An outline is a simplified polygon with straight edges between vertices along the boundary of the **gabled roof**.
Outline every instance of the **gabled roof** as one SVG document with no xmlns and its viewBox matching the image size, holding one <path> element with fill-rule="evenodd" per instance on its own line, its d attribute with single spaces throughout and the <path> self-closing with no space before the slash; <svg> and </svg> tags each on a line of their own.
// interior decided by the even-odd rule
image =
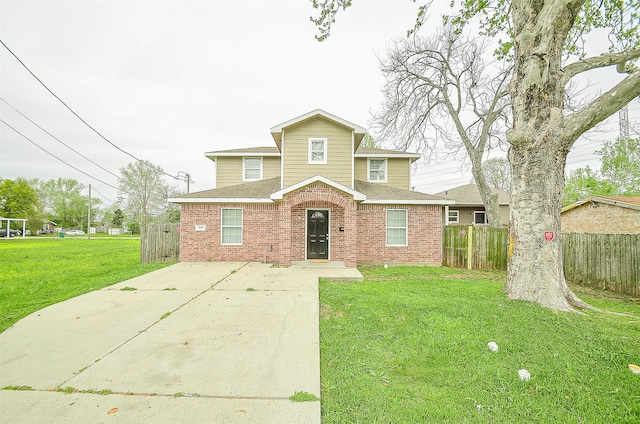
<svg viewBox="0 0 640 424">
<path fill-rule="evenodd" d="M 206 152 L 204 155 L 214 161 L 219 157 L 234 157 L 257 156 L 273 156 L 277 157 L 281 156 L 280 152 L 278 148 L 274 146 L 264 146 L 260 147 L 254 147 L 216 151 Z"/>
<path fill-rule="evenodd" d="M 477 185 L 475 184 L 468 184 L 456 187 L 434 194 L 447 199 L 454 200 L 457 206 L 480 206 L 484 204 Z M 509 193 L 498 189 L 492 189 L 491 192 L 498 195 L 498 205 L 509 205 L 510 201 Z"/>
<path fill-rule="evenodd" d="M 562 208 L 561 213 L 562 213 L 580 206 L 586 203 L 591 203 L 595 205 L 598 203 L 602 203 L 620 207 L 632 209 L 640 211 L 640 197 L 609 196 L 591 196 L 585 199 L 576 202 Z"/>
<path fill-rule="evenodd" d="M 254 147 L 234 149 L 206 152 L 204 155 L 215 161 L 217 157 L 236 157 L 259 156 L 281 157 L 281 154 L 277 146 L 261 146 L 259 147 Z M 410 158 L 412 162 L 420 158 L 420 154 L 402 151 L 363 147 L 359 147 L 354 155 L 355 157 L 372 158 Z"/>
<path fill-rule="evenodd" d="M 273 138 L 279 149 L 281 148 L 282 132 L 288 127 L 299 124 L 307 120 L 318 117 L 322 117 L 348 128 L 355 132 L 355 144 L 358 145 L 366 133 L 366 129 L 329 113 L 320 109 L 317 109 L 297 117 L 274 126 L 270 130 Z"/>
<path fill-rule="evenodd" d="M 280 189 L 280 176 L 274 178 L 214 189 L 183 195 L 168 199 L 172 203 L 272 203 L 271 194 Z"/>
<path fill-rule="evenodd" d="M 341 184 L 319 175 L 307 179 L 273 193 L 270 197 L 273 200 L 282 200 L 285 195 L 312 184 L 316 182 L 320 182 L 328 186 L 352 196 L 355 201 L 361 201 L 366 199 L 366 195 Z"/>
<path fill-rule="evenodd" d="M 355 190 L 324 177 L 319 175 L 300 182 L 284 189 L 280 189 L 280 177 L 274 178 L 188 194 L 168 199 L 172 203 L 272 203 L 282 200 L 286 194 L 290 193 L 314 183 L 319 182 L 350 195 L 354 200 L 366 204 L 395 204 L 418 205 L 449 205 L 455 203 L 450 200 L 423 193 L 395 188 L 384 185 L 355 180 Z"/>
<path fill-rule="evenodd" d="M 355 180 L 354 185 L 355 189 L 366 194 L 366 200 L 361 203 L 367 204 L 409 204 L 432 205 L 451 205 L 455 203 L 454 201 L 440 197 L 419 192 L 401 189 L 377 183 L 366 182 L 359 180 Z"/>
<path fill-rule="evenodd" d="M 354 155 L 355 157 L 378 158 L 387 158 L 391 157 L 396 158 L 410 158 L 412 163 L 421 157 L 420 154 L 408 152 L 392 150 L 381 149 L 364 147 L 358 147 Z"/>
</svg>

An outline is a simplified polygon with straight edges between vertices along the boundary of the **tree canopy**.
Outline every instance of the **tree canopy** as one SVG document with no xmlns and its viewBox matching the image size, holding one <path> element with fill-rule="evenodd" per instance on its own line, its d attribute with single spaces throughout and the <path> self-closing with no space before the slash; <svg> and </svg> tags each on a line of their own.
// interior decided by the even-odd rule
<svg viewBox="0 0 640 424">
<path fill-rule="evenodd" d="M 125 199 L 125 207 L 127 215 L 135 221 L 140 223 L 142 227 L 146 226 L 150 221 L 150 219 L 163 213 L 167 210 L 168 204 L 167 200 L 171 192 L 170 186 L 161 179 L 165 171 L 159 166 L 157 166 L 148 161 L 137 161 L 130 164 L 120 170 L 122 176 L 119 182 L 119 188 L 121 193 Z"/>
<path fill-rule="evenodd" d="M 602 161 L 601 172 L 604 178 L 608 183 L 616 186 L 616 193 L 627 196 L 640 196 L 640 138 L 632 138 L 620 139 L 613 141 L 606 141 L 602 149 L 596 152 L 602 156 Z"/>
<path fill-rule="evenodd" d="M 500 39 L 498 55 L 508 57 L 514 65 L 508 88 L 513 118 L 505 137 L 510 146 L 508 155 L 512 170 L 510 220 L 511 258 L 508 266 L 506 289 L 509 298 L 533 301 L 554 309 L 565 310 L 588 306 L 573 294 L 565 279 L 562 266 L 562 252 L 559 237 L 545 238 L 544 234 L 559 234 L 565 169 L 568 152 L 581 135 L 640 95 L 640 28 L 637 24 L 640 12 L 636 0 L 604 0 L 597 2 L 585 0 L 453 0 L 450 5 L 455 12 L 443 19 L 461 29 L 472 21 L 479 23 L 481 33 Z M 576 110 L 569 109 L 566 102 L 567 86 L 575 77 L 598 68 L 607 68 L 622 79 L 611 78 L 612 86 Z M 313 19 L 320 32 L 319 39 L 326 39 L 338 12 L 350 6 L 351 0 L 312 0 L 313 7 L 321 9 L 320 15 Z M 600 55 L 586 56 L 582 37 L 595 29 L 607 30 L 609 45 L 604 47 Z M 420 6 L 413 33 L 427 20 L 429 3 Z"/>
<path fill-rule="evenodd" d="M 640 196 L 640 139 L 618 139 L 614 141 L 606 141 L 602 149 L 595 152 L 602 156 L 601 172 L 592 169 L 588 166 L 574 170 L 568 176 L 565 183 L 563 206 L 594 195 L 609 196 Z"/>
</svg>

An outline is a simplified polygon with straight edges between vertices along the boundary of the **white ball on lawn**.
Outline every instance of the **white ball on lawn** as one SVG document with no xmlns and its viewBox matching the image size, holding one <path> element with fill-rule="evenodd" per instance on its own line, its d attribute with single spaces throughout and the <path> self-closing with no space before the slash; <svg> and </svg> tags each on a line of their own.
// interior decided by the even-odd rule
<svg viewBox="0 0 640 424">
<path fill-rule="evenodd" d="M 384 268 L 387 269 L 388 269 L 388 264 L 384 264 Z"/>
<path fill-rule="evenodd" d="M 521 380 L 523 381 L 527 381 L 531 378 L 531 374 L 525 369 L 520 369 L 518 372 L 518 374 Z"/>
<path fill-rule="evenodd" d="M 489 342 L 488 344 L 488 348 L 494 352 L 497 352 L 499 349 L 498 345 L 494 342 Z"/>
</svg>

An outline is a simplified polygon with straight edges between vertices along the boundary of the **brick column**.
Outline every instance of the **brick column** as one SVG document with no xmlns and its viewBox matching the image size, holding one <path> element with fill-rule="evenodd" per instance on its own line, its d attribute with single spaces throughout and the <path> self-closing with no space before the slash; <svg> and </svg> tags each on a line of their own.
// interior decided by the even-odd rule
<svg viewBox="0 0 640 424">
<path fill-rule="evenodd" d="M 344 252 L 344 263 L 346 267 L 356 267 L 358 259 L 357 254 L 358 249 L 357 247 L 358 239 L 357 216 L 358 211 L 356 202 L 350 201 L 345 205 L 344 212 L 345 241 Z"/>
<path fill-rule="evenodd" d="M 279 215 L 280 219 L 279 226 L 279 235 L 278 262 L 280 266 L 291 266 L 291 207 L 288 201 L 286 200 L 279 205 Z"/>
</svg>

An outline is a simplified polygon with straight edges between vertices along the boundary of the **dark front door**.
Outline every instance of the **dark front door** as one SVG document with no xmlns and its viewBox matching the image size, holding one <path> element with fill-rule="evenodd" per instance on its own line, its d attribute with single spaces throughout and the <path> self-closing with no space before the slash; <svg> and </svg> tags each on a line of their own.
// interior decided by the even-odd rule
<svg viewBox="0 0 640 424">
<path fill-rule="evenodd" d="M 307 210 L 307 259 L 328 259 L 329 255 L 329 210 Z"/>
</svg>

